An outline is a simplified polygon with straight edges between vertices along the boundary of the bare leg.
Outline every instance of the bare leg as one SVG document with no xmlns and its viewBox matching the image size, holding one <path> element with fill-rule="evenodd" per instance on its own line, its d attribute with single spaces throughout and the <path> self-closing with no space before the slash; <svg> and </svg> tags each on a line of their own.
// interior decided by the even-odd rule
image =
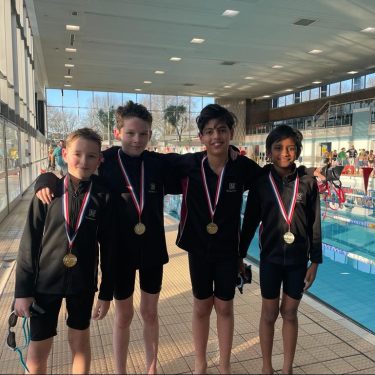
<svg viewBox="0 0 375 375">
<path fill-rule="evenodd" d="M 194 297 L 193 315 L 192 322 L 192 329 L 194 342 L 195 352 L 195 367 L 194 374 L 205 374 L 207 370 L 207 362 L 206 355 L 208 338 L 209 334 L 210 316 L 213 306 L 214 298 L 213 300 L 213 296 L 203 300 L 198 299 Z"/>
<path fill-rule="evenodd" d="M 159 325 L 157 305 L 158 305 L 159 293 L 155 294 L 150 294 L 145 292 L 141 290 L 141 297 L 140 310 L 142 318 L 144 323 L 143 330 L 144 343 L 145 343 L 146 358 L 147 374 L 157 374 L 157 355 L 158 351 L 159 329 Z"/>
<path fill-rule="evenodd" d="M 126 369 L 128 350 L 130 335 L 130 326 L 133 316 L 134 312 L 133 307 L 133 296 L 123 300 L 115 300 L 115 315 L 113 331 L 113 346 L 114 350 L 115 370 L 115 374 L 126 374 Z"/>
<path fill-rule="evenodd" d="M 282 299 L 280 311 L 283 321 L 282 331 L 284 351 L 284 360 L 282 372 L 284 374 L 292 374 L 293 362 L 295 354 L 296 347 L 298 334 L 298 318 L 297 314 L 298 308 L 300 301 L 292 298 L 288 296 L 284 293 Z"/>
<path fill-rule="evenodd" d="M 52 346 L 53 341 L 53 337 L 44 340 L 40 341 L 30 341 L 27 354 L 27 359 L 26 364 L 31 374 L 47 374 L 47 362 Z"/>
<path fill-rule="evenodd" d="M 262 298 L 262 309 L 261 313 L 259 330 L 260 342 L 262 354 L 263 361 L 262 374 L 273 374 L 274 371 L 272 365 L 272 353 L 274 334 L 274 326 L 279 313 L 279 298 L 273 299 L 268 299 Z"/>
<path fill-rule="evenodd" d="M 233 304 L 233 300 L 228 301 L 224 301 L 214 297 L 214 305 L 217 316 L 217 328 L 219 344 L 220 355 L 220 359 L 219 370 L 221 374 L 231 374 L 230 360 L 231 356 L 231 352 L 233 341 L 234 321 Z"/>
<path fill-rule="evenodd" d="M 88 374 L 90 371 L 91 358 L 90 335 L 90 329 L 80 330 L 68 328 L 68 339 L 70 347 L 72 354 L 72 374 Z"/>
</svg>

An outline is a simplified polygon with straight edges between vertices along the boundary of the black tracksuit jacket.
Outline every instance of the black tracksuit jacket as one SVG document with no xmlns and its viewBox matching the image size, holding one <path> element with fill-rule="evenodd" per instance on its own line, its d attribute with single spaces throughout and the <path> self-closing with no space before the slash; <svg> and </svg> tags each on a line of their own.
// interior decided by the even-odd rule
<svg viewBox="0 0 375 375">
<path fill-rule="evenodd" d="M 100 263 L 102 275 L 99 298 L 105 300 L 111 300 L 113 292 L 113 273 L 111 252 L 114 245 L 113 240 L 112 226 L 113 214 L 112 210 L 114 204 L 107 188 L 102 184 L 97 176 L 92 176 L 91 180 L 93 183 L 90 198 L 84 216 L 73 245 L 72 252 L 78 259 L 77 264 L 71 268 L 64 267 L 63 258 L 68 252 L 68 241 L 65 229 L 65 221 L 62 207 L 64 178 L 58 179 L 54 191 L 55 197 L 50 205 L 45 205 L 34 195 L 29 208 L 27 220 L 21 240 L 17 260 L 15 298 L 32 297 L 37 293 L 61 295 L 75 295 L 83 293 L 94 293 L 97 289 L 97 280 L 99 257 L 98 241 L 100 245 Z M 88 189 L 90 182 L 81 182 L 75 193 L 71 181 L 68 186 L 70 222 L 74 225 L 85 193 Z"/>
<path fill-rule="evenodd" d="M 169 261 L 165 237 L 163 211 L 164 195 L 168 193 L 178 193 L 179 189 L 175 184 L 175 179 L 171 174 L 171 161 L 181 156 L 177 154 L 163 154 L 145 151 L 138 157 L 132 157 L 125 154 L 117 145 L 102 152 L 104 158 L 99 168 L 99 176 L 104 179 L 116 199 L 117 205 L 115 212 L 117 246 L 114 261 L 118 267 L 116 273 L 125 268 L 149 268 L 162 265 Z M 119 165 L 118 154 L 119 149 L 122 160 L 138 201 L 139 201 L 141 164 L 144 160 L 144 206 L 141 217 L 141 221 L 146 227 L 146 232 L 142 235 L 135 234 L 134 227 L 139 221 L 138 213 Z M 54 191 L 57 179 L 53 173 L 45 173 L 38 177 L 35 186 L 35 191 L 47 186 Z"/>
<path fill-rule="evenodd" d="M 253 191 L 249 193 L 242 228 L 240 247 L 241 255 L 245 256 L 251 241 L 260 222 L 261 224 L 259 235 L 260 257 L 261 261 L 283 265 L 305 264 L 309 261 L 322 264 L 321 216 L 320 209 L 320 199 L 316 181 L 312 176 L 304 174 L 303 170 L 297 169 L 290 175 L 281 178 L 272 167 L 271 172 L 286 210 L 288 211 L 293 194 L 294 182 L 298 172 L 299 178 L 299 187 L 294 214 L 291 224 L 291 231 L 295 237 L 294 243 L 286 244 L 283 239 L 283 235 L 288 231 L 288 225 L 284 219 L 281 212 L 269 180 L 269 173 L 265 173 L 256 183 Z"/>
<path fill-rule="evenodd" d="M 174 162 L 175 174 L 179 175 L 183 194 L 179 229 L 176 244 L 181 248 L 191 253 L 204 256 L 208 259 L 240 257 L 239 246 L 242 200 L 244 191 L 252 187 L 263 171 L 255 162 L 243 156 L 239 156 L 234 161 L 229 158 L 224 174 L 222 188 L 213 221 L 218 225 L 219 230 L 216 234 L 212 235 L 207 232 L 206 225 L 211 222 L 211 219 L 201 174 L 201 162 L 206 153 L 185 154 L 179 161 Z M 211 169 L 206 159 L 204 166 L 212 203 L 214 200 L 218 177 Z"/>
<path fill-rule="evenodd" d="M 117 226 L 119 233 L 119 239 L 117 255 L 117 261 L 135 268 L 148 268 L 165 264 L 169 261 L 165 238 L 163 208 L 166 182 L 169 171 L 163 154 L 145 151 L 138 157 L 131 157 L 120 151 L 121 158 L 126 171 L 133 186 L 138 202 L 139 202 L 141 163 L 144 162 L 144 206 L 141 217 L 141 221 L 146 227 L 146 232 L 142 235 L 135 234 L 134 227 L 139 221 L 138 212 L 134 204 L 118 162 L 118 151 L 121 147 L 113 147 L 103 152 L 104 160 L 99 169 L 99 175 L 105 178 L 114 193 L 121 196 L 117 210 Z"/>
</svg>

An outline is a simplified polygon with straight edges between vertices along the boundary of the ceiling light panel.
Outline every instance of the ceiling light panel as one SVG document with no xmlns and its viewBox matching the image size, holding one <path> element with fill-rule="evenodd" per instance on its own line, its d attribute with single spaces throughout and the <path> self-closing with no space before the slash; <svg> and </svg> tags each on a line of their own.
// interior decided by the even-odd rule
<svg viewBox="0 0 375 375">
<path fill-rule="evenodd" d="M 205 42 L 205 39 L 201 38 L 193 38 L 190 42 L 190 43 L 197 44 L 201 44 Z"/>
<path fill-rule="evenodd" d="M 72 79 L 74 77 L 71 75 L 64 75 L 64 78 L 68 79 Z"/>
<path fill-rule="evenodd" d="M 66 62 L 64 66 L 68 68 L 72 68 L 76 65 L 68 63 L 67 63 Z"/>
<path fill-rule="evenodd" d="M 75 48 L 65 48 L 66 53 L 67 52 L 74 53 L 78 50 Z"/>
<path fill-rule="evenodd" d="M 354 71 L 349 71 L 346 73 L 351 74 L 355 74 L 359 72 L 357 71 L 356 71 L 352 70 Z"/>
<path fill-rule="evenodd" d="M 73 31 L 78 31 L 80 30 L 80 26 L 76 25 L 66 25 L 66 30 Z"/>
<path fill-rule="evenodd" d="M 177 62 L 182 60 L 182 58 L 178 57 L 172 57 L 168 60 Z"/>
<path fill-rule="evenodd" d="M 222 14 L 222 16 L 230 17 L 234 17 L 238 15 L 239 13 L 240 12 L 236 10 L 232 10 L 229 9 L 225 10 Z"/>
<path fill-rule="evenodd" d="M 310 54 L 319 54 L 323 52 L 322 50 L 318 49 L 314 49 L 308 52 Z"/>
<path fill-rule="evenodd" d="M 375 27 L 368 27 L 362 30 L 361 31 L 361 32 L 368 33 L 375 33 Z"/>
<path fill-rule="evenodd" d="M 166 73 L 165 72 L 160 70 L 153 71 L 155 72 L 153 73 L 157 74 L 161 75 Z"/>
<path fill-rule="evenodd" d="M 273 65 L 272 68 L 275 69 L 280 69 L 284 67 L 281 65 Z"/>
</svg>

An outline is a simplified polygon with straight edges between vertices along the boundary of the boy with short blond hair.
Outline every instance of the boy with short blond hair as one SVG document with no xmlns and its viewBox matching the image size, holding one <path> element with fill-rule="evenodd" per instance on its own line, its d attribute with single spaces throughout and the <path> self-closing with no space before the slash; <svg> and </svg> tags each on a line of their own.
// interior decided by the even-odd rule
<svg viewBox="0 0 375 375">
<path fill-rule="evenodd" d="M 91 357 L 89 331 L 91 312 L 97 285 L 97 266 L 99 259 L 98 241 L 100 245 L 100 259 L 102 275 L 99 296 L 92 318 L 102 320 L 108 311 L 113 292 L 111 248 L 112 234 L 112 204 L 108 190 L 93 174 L 99 165 L 101 156 L 101 137 L 91 129 L 83 128 L 75 131 L 68 136 L 66 146 L 61 152 L 67 164 L 68 174 L 56 182 L 55 198 L 50 205 L 43 204 L 36 196 L 32 200 L 20 246 L 17 261 L 14 311 L 16 315 L 30 317 L 30 331 L 31 342 L 28 351 L 26 364 L 31 373 L 46 373 L 48 358 L 56 331 L 62 299 L 66 299 L 68 334 L 69 343 L 72 353 L 72 373 L 89 373 Z M 45 311 L 44 315 L 30 316 L 30 307 L 34 301 Z"/>
</svg>

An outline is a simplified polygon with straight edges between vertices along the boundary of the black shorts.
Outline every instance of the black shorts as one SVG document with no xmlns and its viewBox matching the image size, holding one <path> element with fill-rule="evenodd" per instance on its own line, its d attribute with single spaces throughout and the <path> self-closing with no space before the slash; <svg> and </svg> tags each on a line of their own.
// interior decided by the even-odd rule
<svg viewBox="0 0 375 375">
<path fill-rule="evenodd" d="M 204 257 L 194 254 L 189 253 L 189 265 L 192 288 L 194 297 L 198 299 L 206 299 L 213 296 L 225 301 L 229 301 L 234 298 L 238 272 L 238 257 L 217 260 L 213 259 L 208 260 Z"/>
<path fill-rule="evenodd" d="M 139 276 L 140 286 L 141 290 L 147 293 L 152 294 L 158 294 L 161 290 L 163 274 L 163 265 L 159 265 L 151 268 L 139 268 Z M 133 295 L 134 291 L 136 272 L 136 268 L 130 269 L 122 269 L 121 272 L 116 275 L 114 290 L 114 298 L 118 300 L 126 299 Z"/>
<path fill-rule="evenodd" d="M 283 287 L 283 293 L 294 299 L 299 300 L 302 298 L 303 291 L 304 285 L 305 287 L 304 281 L 307 269 L 307 264 L 299 265 L 291 265 L 287 266 L 260 261 L 260 285 L 262 297 L 266 299 L 274 299 L 280 296 L 281 283 Z"/>
<path fill-rule="evenodd" d="M 67 296 L 42 294 L 37 294 L 35 297 L 36 303 L 45 310 L 45 313 L 36 317 L 30 317 L 30 338 L 34 341 L 41 341 L 56 336 L 57 332 L 58 317 L 63 298 L 65 298 L 68 318 L 67 319 L 67 326 L 73 329 L 82 330 L 89 328 L 94 298 L 95 293 L 91 293 L 87 294 L 83 294 Z"/>
</svg>

